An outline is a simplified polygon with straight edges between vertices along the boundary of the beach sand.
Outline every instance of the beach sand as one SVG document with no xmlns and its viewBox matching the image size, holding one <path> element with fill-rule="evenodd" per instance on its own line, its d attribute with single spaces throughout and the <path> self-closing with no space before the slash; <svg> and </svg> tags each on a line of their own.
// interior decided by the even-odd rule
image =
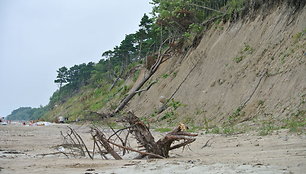
<svg viewBox="0 0 306 174">
<path fill-rule="evenodd" d="M 187 173 L 191 174 L 202 173 L 212 174 L 223 173 L 295 173 L 300 174 L 305 173 L 306 169 L 306 134 L 299 135 L 290 133 L 286 130 L 280 130 L 275 132 L 271 135 L 263 136 L 258 136 L 258 133 L 248 133 L 228 136 L 216 134 L 205 134 L 200 132 L 196 141 L 184 149 L 178 149 L 170 152 L 170 158 L 162 159 L 132 160 L 135 154 L 131 153 L 124 156 L 124 160 L 107 160 L 99 159 L 96 153 L 96 159 L 92 160 L 87 157 L 68 158 L 62 154 L 52 155 L 41 155 L 59 151 L 52 147 L 64 143 L 59 131 L 67 132 L 67 125 L 56 124 L 47 126 L 0 125 L 0 174 L 23 174 L 27 173 L 36 174 L 90 174 L 115 173 L 120 174 L 145 173 L 149 174 L 174 173 Z M 92 141 L 90 135 L 88 126 L 70 125 L 76 130 L 87 143 L 88 147 L 92 148 Z M 161 137 L 166 133 L 153 133 L 157 137 Z M 203 147 L 208 140 L 207 146 Z"/>
</svg>

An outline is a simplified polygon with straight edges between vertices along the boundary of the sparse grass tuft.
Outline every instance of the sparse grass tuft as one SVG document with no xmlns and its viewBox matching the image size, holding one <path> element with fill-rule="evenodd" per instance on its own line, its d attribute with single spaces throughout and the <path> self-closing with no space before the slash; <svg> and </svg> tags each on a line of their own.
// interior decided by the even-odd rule
<svg viewBox="0 0 306 174">
<path fill-rule="evenodd" d="M 220 128 L 216 126 L 217 127 L 212 128 L 210 132 L 214 134 L 220 134 L 221 132 Z"/>
<path fill-rule="evenodd" d="M 172 111 L 168 112 L 166 112 L 163 116 L 162 118 L 161 116 L 161 120 L 170 119 L 168 118 L 173 118 L 175 115 L 176 114 Z"/>
<path fill-rule="evenodd" d="M 236 57 L 232 60 L 236 63 L 238 63 L 242 61 L 245 56 L 237 56 L 239 57 Z"/>
<path fill-rule="evenodd" d="M 291 114 L 290 118 L 286 119 L 284 122 L 285 124 L 283 128 L 287 128 L 291 131 L 290 132 L 302 133 L 301 132 L 305 131 L 306 123 L 306 119 L 305 114 L 306 116 L 306 110 L 299 110 L 296 112 Z"/>
<path fill-rule="evenodd" d="M 293 42 L 296 43 L 302 39 L 304 36 L 305 38 L 306 32 L 306 27 L 303 31 L 298 33 L 293 36 Z"/>
<path fill-rule="evenodd" d="M 259 100 L 258 102 L 258 106 L 263 106 L 265 101 L 263 100 Z"/>
<path fill-rule="evenodd" d="M 243 50 L 241 50 L 245 53 L 252 54 L 253 53 L 255 49 L 253 48 L 249 45 L 245 43 L 244 44 L 245 46 Z"/>
<path fill-rule="evenodd" d="M 133 75 L 133 82 L 136 82 L 139 76 L 140 72 L 140 70 L 136 70 L 134 74 Z"/>
<path fill-rule="evenodd" d="M 165 79 L 169 77 L 169 74 L 166 73 L 162 75 L 162 79 L 163 77 Z"/>
<path fill-rule="evenodd" d="M 267 122 L 263 122 L 261 128 L 260 126 L 259 135 L 261 136 L 265 136 L 270 134 L 271 133 L 273 132 L 271 131 L 278 129 L 272 124 L 273 123 L 269 121 Z"/>
<path fill-rule="evenodd" d="M 223 134 L 228 135 L 232 135 L 238 132 L 237 131 L 233 126 L 227 126 L 223 128 Z"/>
<path fill-rule="evenodd" d="M 187 129 L 187 132 L 196 132 L 200 130 L 204 130 L 203 129 L 202 127 L 194 126 L 190 127 L 192 128 Z"/>
<path fill-rule="evenodd" d="M 229 116 L 228 121 L 231 123 L 235 122 L 238 118 L 244 116 L 245 114 L 246 113 L 241 110 L 243 109 L 241 106 L 239 107 Z"/>
<path fill-rule="evenodd" d="M 158 132 L 162 133 L 167 132 L 169 132 L 173 129 L 169 128 L 156 128 L 155 131 Z"/>
</svg>

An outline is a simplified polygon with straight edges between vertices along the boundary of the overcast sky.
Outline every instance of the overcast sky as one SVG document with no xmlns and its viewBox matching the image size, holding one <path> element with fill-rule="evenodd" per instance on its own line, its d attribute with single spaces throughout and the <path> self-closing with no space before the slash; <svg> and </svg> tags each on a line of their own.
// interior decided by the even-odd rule
<svg viewBox="0 0 306 174">
<path fill-rule="evenodd" d="M 101 58 L 101 54 L 119 44 L 124 39 L 125 35 L 135 32 L 138 28 L 140 20 L 144 13 L 150 13 L 152 6 L 149 4 L 150 0 L 0 0 L 0 116 L 6 116 L 10 114 L 12 110 L 16 109 L 22 106 L 38 107 L 47 104 L 52 93 L 58 88 L 54 81 L 57 75 L 56 70 L 63 66 L 70 67 L 76 64 L 87 63 L 91 61 L 98 62 Z"/>
</svg>

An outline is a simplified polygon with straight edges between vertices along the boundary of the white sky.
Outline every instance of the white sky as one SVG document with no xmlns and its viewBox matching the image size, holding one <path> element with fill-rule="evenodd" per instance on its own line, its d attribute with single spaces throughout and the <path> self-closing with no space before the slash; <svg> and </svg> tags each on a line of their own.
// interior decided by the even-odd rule
<svg viewBox="0 0 306 174">
<path fill-rule="evenodd" d="M 101 58 L 101 54 L 119 44 L 124 39 L 125 35 L 135 32 L 138 28 L 140 20 L 144 13 L 150 13 L 152 6 L 149 4 L 150 0 L 0 0 L 0 116 L 6 116 L 10 114 L 12 110 L 16 109 L 22 106 L 38 107 L 47 104 L 52 93 L 58 88 L 54 81 L 57 75 L 56 70 L 63 66 L 70 67 L 76 64 L 87 63 L 91 61 L 98 62 Z"/>
</svg>

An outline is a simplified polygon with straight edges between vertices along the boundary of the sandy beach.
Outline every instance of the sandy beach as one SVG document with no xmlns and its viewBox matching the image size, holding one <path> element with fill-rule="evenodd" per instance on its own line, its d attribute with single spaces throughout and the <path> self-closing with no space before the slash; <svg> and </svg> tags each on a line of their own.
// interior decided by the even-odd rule
<svg viewBox="0 0 306 174">
<path fill-rule="evenodd" d="M 19 174 L 23 173 L 40 174 L 57 174 L 61 173 L 66 174 L 95 174 L 114 173 L 118 174 L 143 173 L 153 174 L 168 173 L 205 173 L 209 174 L 226 173 L 294 173 L 301 174 L 306 171 L 306 134 L 298 135 L 290 133 L 286 130 L 280 130 L 275 132 L 271 135 L 263 136 L 258 136 L 258 133 L 251 133 L 227 136 L 216 134 L 205 134 L 200 131 L 197 140 L 188 147 L 171 151 L 169 159 L 162 159 L 133 160 L 134 153 L 127 154 L 123 160 L 103 160 L 97 158 L 93 160 L 83 157 L 68 158 L 62 154 L 44 155 L 59 151 L 53 147 L 63 142 L 60 131 L 64 132 L 68 130 L 67 125 L 55 124 L 47 126 L 0 125 L 0 174 Z M 76 130 L 87 143 L 88 147 L 92 147 L 90 137 L 88 126 L 70 125 Z M 161 137 L 166 133 L 155 133 L 155 137 Z M 207 146 L 203 147 L 208 140 Z"/>
</svg>

